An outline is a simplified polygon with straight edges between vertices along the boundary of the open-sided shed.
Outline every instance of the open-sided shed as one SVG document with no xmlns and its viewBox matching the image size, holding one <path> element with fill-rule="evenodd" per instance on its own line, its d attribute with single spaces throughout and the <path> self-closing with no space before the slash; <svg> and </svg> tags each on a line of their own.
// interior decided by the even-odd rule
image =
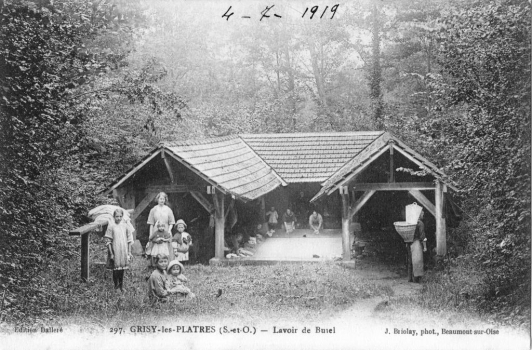
<svg viewBox="0 0 532 350">
<path fill-rule="evenodd" d="M 215 259 L 223 259 L 225 216 L 226 218 L 226 205 L 234 205 L 229 202 L 240 200 L 245 202 L 257 199 L 278 187 L 286 184 L 267 163 L 263 160 L 237 135 L 217 138 L 165 144 L 152 151 L 145 159 L 109 186 L 109 190 L 123 208 L 134 209 L 132 218 L 134 222 L 147 208 L 158 192 L 175 193 L 189 193 L 201 206 L 215 217 Z"/>
<path fill-rule="evenodd" d="M 350 260 L 349 229 L 352 218 L 377 191 L 407 191 L 435 217 L 436 227 L 437 253 L 443 255 L 446 251 L 446 227 L 443 212 L 444 197 L 449 188 L 456 190 L 456 185 L 431 162 L 387 132 L 379 131 L 366 132 L 265 134 L 246 134 L 161 144 L 128 171 L 109 185 L 108 190 L 123 208 L 131 210 L 134 226 L 142 223 L 138 221 L 158 192 L 189 194 L 208 212 L 215 216 L 215 255 L 212 263 L 224 259 L 224 231 L 227 208 L 234 206 L 235 201 L 247 202 L 259 199 L 264 213 L 265 198 L 272 203 L 286 197 L 283 203 L 291 203 L 293 195 L 304 188 L 311 203 L 319 203 L 330 198 L 338 201 L 341 209 L 343 260 Z M 339 192 L 339 197 L 330 197 L 335 192 Z"/>
</svg>

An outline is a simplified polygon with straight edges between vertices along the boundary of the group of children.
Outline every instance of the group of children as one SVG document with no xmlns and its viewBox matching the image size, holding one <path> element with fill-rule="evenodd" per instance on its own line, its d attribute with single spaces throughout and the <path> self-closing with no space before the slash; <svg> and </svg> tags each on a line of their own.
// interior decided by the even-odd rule
<svg viewBox="0 0 532 350">
<path fill-rule="evenodd" d="M 172 261 L 175 257 L 179 261 L 188 261 L 188 252 L 189 248 L 192 243 L 192 239 L 189 233 L 185 232 L 186 227 L 186 223 L 181 219 L 176 222 L 177 233 L 172 238 L 172 236 L 167 224 L 157 221 L 155 224 L 156 229 L 150 234 L 148 243 L 146 249 L 146 255 L 150 257 L 152 267 L 156 266 L 154 258 L 159 255 L 167 255 Z"/>
<path fill-rule="evenodd" d="M 194 294 L 185 285 L 187 278 L 183 275 L 184 267 L 179 260 L 184 261 L 188 260 L 188 249 L 191 243 L 191 236 L 185 231 L 186 225 L 183 220 L 177 220 L 177 233 L 172 237 L 168 226 L 160 222 L 156 222 L 156 230 L 151 233 L 149 238 L 150 242 L 146 252 L 151 261 L 150 266 L 155 268 L 148 280 L 150 299 L 165 300 L 171 295 L 178 295 L 193 298 Z M 106 243 L 108 254 L 107 268 L 113 270 L 113 280 L 115 289 L 124 290 L 123 282 L 124 271 L 128 269 L 132 258 L 131 249 L 133 242 L 133 231 L 122 221 L 123 209 L 116 209 L 113 214 L 114 222 L 109 223 L 108 228 L 104 237 Z"/>
<path fill-rule="evenodd" d="M 184 296 L 189 298 L 193 298 L 196 296 L 183 284 L 189 280 L 183 275 L 184 267 L 178 260 L 173 260 L 169 262 L 168 256 L 160 254 L 154 257 L 156 268 L 152 273 L 148 281 L 150 298 L 154 301 L 163 301 L 167 300 L 169 296 L 174 295 Z"/>
<path fill-rule="evenodd" d="M 192 240 L 190 234 L 185 232 L 186 224 L 182 219 L 176 222 L 177 233 L 172 237 L 169 229 L 166 224 L 160 222 L 156 222 L 156 230 L 149 236 L 149 244 L 146 250 L 146 255 L 150 257 L 151 263 L 151 267 L 155 268 L 148 280 L 149 290 L 149 295 L 152 300 L 166 301 L 170 295 L 177 295 L 192 298 L 196 297 L 184 284 L 188 279 L 183 275 L 184 267 L 180 261 L 188 261 L 188 251 Z"/>
</svg>

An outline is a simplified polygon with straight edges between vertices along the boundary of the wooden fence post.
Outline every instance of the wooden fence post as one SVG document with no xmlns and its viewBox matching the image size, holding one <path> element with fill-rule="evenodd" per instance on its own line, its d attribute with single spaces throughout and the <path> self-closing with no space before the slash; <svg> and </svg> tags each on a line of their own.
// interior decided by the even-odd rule
<svg viewBox="0 0 532 350">
<path fill-rule="evenodd" d="M 87 282 L 89 278 L 89 248 L 90 232 L 81 235 L 81 277 L 83 281 Z"/>
</svg>

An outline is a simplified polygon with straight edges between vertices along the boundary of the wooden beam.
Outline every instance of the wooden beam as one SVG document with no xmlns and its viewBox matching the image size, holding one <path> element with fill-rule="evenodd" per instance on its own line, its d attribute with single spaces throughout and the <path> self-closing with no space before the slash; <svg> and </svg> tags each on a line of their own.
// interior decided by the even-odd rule
<svg viewBox="0 0 532 350">
<path fill-rule="evenodd" d="M 124 196 L 126 192 L 126 190 L 124 187 L 120 187 L 120 188 L 113 189 L 112 193 L 113 197 L 118 203 L 120 207 L 124 207 Z"/>
<path fill-rule="evenodd" d="M 350 194 L 350 201 L 349 206 L 350 208 L 354 207 L 356 200 L 356 191 L 353 189 L 351 189 Z M 350 216 L 351 222 L 358 222 L 358 215 L 354 214 L 356 215 Z"/>
<path fill-rule="evenodd" d="M 366 168 L 374 161 L 382 155 L 387 149 L 388 148 L 384 147 L 383 148 L 379 150 L 369 158 L 364 160 L 364 161 L 365 162 L 358 166 L 359 167 L 355 170 L 344 179 L 339 181 L 335 186 L 330 189 L 327 193 L 329 195 L 332 193 L 341 186 L 343 186 L 349 184 L 353 178 Z"/>
<path fill-rule="evenodd" d="M 132 221 L 137 219 L 137 218 L 147 207 L 156 196 L 158 194 L 156 193 L 149 192 L 144 198 L 137 206 L 131 218 Z"/>
<path fill-rule="evenodd" d="M 192 185 L 182 184 L 171 184 L 169 185 L 150 185 L 145 188 L 145 192 L 153 192 L 157 193 L 162 192 L 168 193 L 185 193 L 195 191 L 201 192 L 205 190 L 205 187 Z"/>
<path fill-rule="evenodd" d="M 436 214 L 435 207 L 425 195 L 418 190 L 410 190 L 409 192 L 416 200 L 420 202 L 420 204 L 424 207 L 436 218 Z"/>
<path fill-rule="evenodd" d="M 397 140 L 405 149 L 405 151 L 396 145 L 393 145 L 395 149 L 407 158 L 419 166 L 427 170 L 433 177 L 440 178 L 444 173 L 439 174 L 430 167 L 440 170 L 436 166 L 426 159 L 415 152 L 399 141 Z M 455 191 L 459 191 L 457 187 L 451 184 L 446 184 Z M 406 149 L 411 150 L 412 154 L 408 153 Z M 417 157 L 414 155 L 413 154 L 417 154 Z M 425 162 L 426 164 L 422 163 Z M 428 165 L 427 164 L 431 166 L 426 166 Z"/>
<path fill-rule="evenodd" d="M 341 197 L 342 203 L 342 256 L 344 261 L 347 261 L 351 260 L 350 234 L 349 230 L 351 222 L 351 217 L 349 214 L 349 190 L 347 186 L 341 187 L 339 192 Z"/>
<path fill-rule="evenodd" d="M 172 184 L 174 183 L 174 177 L 171 169 L 170 164 L 167 158 L 166 156 L 165 158 L 165 153 L 164 148 L 161 153 L 161 157 L 162 157 L 164 162 L 169 176 Z"/>
<path fill-rule="evenodd" d="M 228 206 L 227 207 L 226 211 L 225 209 L 224 219 L 227 220 L 227 218 L 229 214 L 229 213 L 233 208 L 235 204 L 235 199 L 233 198 L 231 198 L 231 200 Z"/>
<path fill-rule="evenodd" d="M 214 207 L 209 201 L 206 197 L 204 197 L 202 193 L 197 191 L 191 191 L 190 193 L 192 196 L 207 212 L 212 213 L 214 212 Z"/>
<path fill-rule="evenodd" d="M 172 152 L 168 152 L 168 156 L 169 155 L 177 161 L 186 167 L 201 178 L 214 187 L 215 185 L 212 180 L 200 171 L 198 170 L 190 164 L 180 157 L 176 155 Z M 219 188 L 216 190 L 220 191 L 225 194 L 225 191 Z"/>
<path fill-rule="evenodd" d="M 366 191 L 370 190 L 387 191 L 410 190 L 434 190 L 436 186 L 434 183 L 428 182 L 395 182 L 391 183 L 354 183 L 353 186 L 356 191 Z"/>
<path fill-rule="evenodd" d="M 224 259 L 224 245 L 225 247 L 224 238 L 225 221 L 224 208 L 224 195 L 222 192 L 215 190 L 212 194 L 215 211 L 215 259 Z"/>
<path fill-rule="evenodd" d="M 443 192 L 442 185 L 441 181 L 437 180 L 436 184 L 435 201 L 435 208 L 436 216 L 435 214 L 436 226 L 436 249 L 437 255 L 442 256 L 446 254 L 446 235 L 445 228 L 443 222 L 443 214 L 442 216 L 443 208 Z"/>
<path fill-rule="evenodd" d="M 420 154 L 398 139 L 394 138 L 393 137 L 394 147 L 408 158 L 412 157 L 412 158 L 416 159 L 426 167 L 427 164 L 430 167 L 441 176 L 446 175 L 434 164 Z M 452 183 L 448 185 L 454 190 L 458 190 Z M 409 154 L 407 155 L 403 153 Z"/>
<path fill-rule="evenodd" d="M 102 223 L 100 222 L 94 222 L 87 224 L 76 229 L 69 231 L 69 235 L 72 236 L 82 236 L 90 232 L 100 230 L 102 229 Z"/>
<path fill-rule="evenodd" d="M 160 152 L 161 152 L 161 149 L 160 149 L 156 151 L 151 155 L 128 172 L 127 175 L 111 187 L 106 191 L 105 190 L 105 194 L 109 194 L 113 190 L 118 187 L 137 172 L 139 170 L 151 160 Z"/>
<path fill-rule="evenodd" d="M 389 174 L 389 178 L 388 182 L 392 183 L 395 182 L 395 178 L 394 173 L 395 169 L 394 168 L 394 151 L 393 144 L 390 144 L 389 148 L 390 152 L 389 153 L 390 157 Z"/>
<path fill-rule="evenodd" d="M 81 235 L 81 279 L 85 282 L 87 282 L 89 278 L 89 257 L 90 259 L 89 246 L 90 234 L 85 234 Z"/>
<path fill-rule="evenodd" d="M 356 214 L 371 197 L 376 191 L 374 190 L 371 190 L 367 191 L 356 201 L 354 205 L 351 209 L 349 214 L 349 218 Z"/>
</svg>

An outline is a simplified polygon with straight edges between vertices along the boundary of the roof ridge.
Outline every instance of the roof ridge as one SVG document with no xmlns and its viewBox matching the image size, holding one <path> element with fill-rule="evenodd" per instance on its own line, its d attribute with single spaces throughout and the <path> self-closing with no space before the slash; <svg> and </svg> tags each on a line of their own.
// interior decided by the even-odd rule
<svg viewBox="0 0 532 350">
<path fill-rule="evenodd" d="M 245 146 L 253 152 L 270 170 L 281 182 L 282 185 L 285 186 L 287 185 L 286 181 L 282 178 L 272 166 L 269 162 L 268 162 L 252 147 L 239 135 L 236 136 L 243 142 Z"/>
<path fill-rule="evenodd" d="M 211 143 L 227 141 L 239 138 L 239 135 L 228 135 L 224 136 L 219 136 L 194 139 L 179 141 L 173 141 L 161 142 L 162 147 L 172 147 L 187 146 L 198 145 L 211 144 Z"/>
<path fill-rule="evenodd" d="M 357 153 L 355 154 L 341 166 L 323 182 L 320 185 L 323 187 L 328 186 L 330 185 L 330 181 L 336 180 L 337 182 L 337 179 L 335 179 L 336 175 L 341 173 L 344 168 L 349 164 L 353 162 L 356 157 L 361 154 L 367 149 L 376 143 L 379 139 L 384 138 L 382 139 L 386 138 L 386 134 L 388 136 L 388 140 L 384 141 L 386 142 L 393 136 L 389 133 L 385 131 L 371 142 L 369 143 Z"/>
<path fill-rule="evenodd" d="M 297 137 L 320 136 L 355 136 L 366 135 L 371 136 L 380 135 L 386 132 L 384 131 L 351 131 L 347 132 L 308 132 L 286 133 L 246 133 L 238 134 L 241 138 L 248 137 L 252 137 L 256 136 L 261 137 Z"/>
</svg>

